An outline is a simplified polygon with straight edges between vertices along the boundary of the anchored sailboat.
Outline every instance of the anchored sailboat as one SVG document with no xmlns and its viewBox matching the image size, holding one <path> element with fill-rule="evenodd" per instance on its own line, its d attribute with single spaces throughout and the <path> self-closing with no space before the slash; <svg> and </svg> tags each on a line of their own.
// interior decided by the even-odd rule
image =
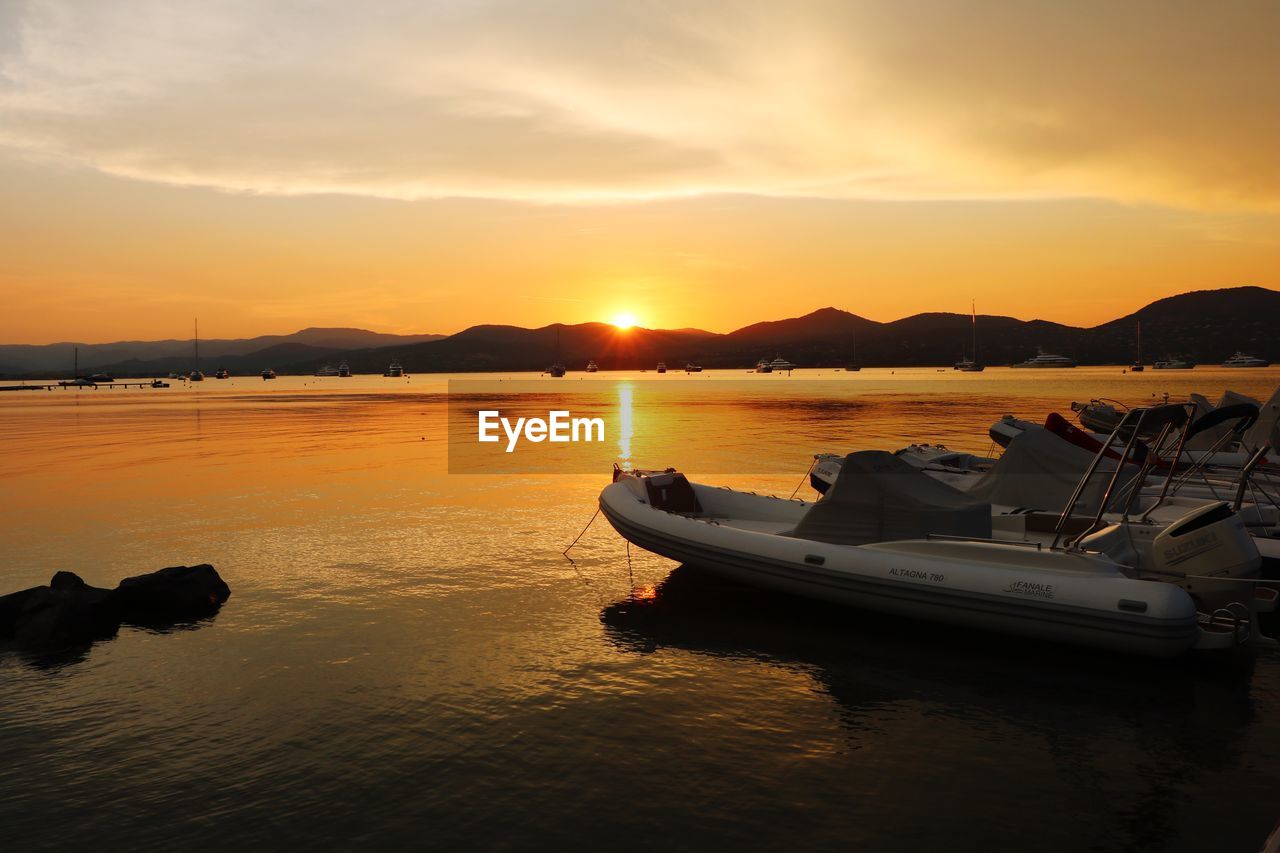
<svg viewBox="0 0 1280 853">
<path fill-rule="evenodd" d="M 560 326 L 557 324 L 556 333 L 556 356 L 555 361 L 547 370 L 548 375 L 557 378 L 565 376 L 567 370 L 561 359 L 560 334 Z"/>
<path fill-rule="evenodd" d="M 954 369 L 964 372 L 982 372 L 985 366 L 978 362 L 977 357 L 976 316 L 976 303 L 971 301 L 972 356 L 972 358 L 965 357 L 954 365 Z"/>
<path fill-rule="evenodd" d="M 1141 341 L 1141 321 L 1137 318 L 1137 333 L 1136 340 L 1137 358 L 1129 367 L 1130 372 L 1143 372 L 1145 368 L 1143 363 Z"/>
<path fill-rule="evenodd" d="M 198 335 L 198 317 L 194 322 L 194 358 L 195 366 L 189 375 L 188 379 L 193 382 L 204 381 L 205 377 L 199 368 Z"/>
</svg>

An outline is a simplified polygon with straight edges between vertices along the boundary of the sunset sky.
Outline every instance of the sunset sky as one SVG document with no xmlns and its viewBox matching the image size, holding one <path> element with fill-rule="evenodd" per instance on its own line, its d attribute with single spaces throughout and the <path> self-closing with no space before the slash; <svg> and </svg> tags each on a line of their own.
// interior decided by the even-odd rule
<svg viewBox="0 0 1280 853">
<path fill-rule="evenodd" d="M 729 329 L 833 305 L 882 321 L 924 311 L 978 311 L 1093 325 L 1175 292 L 1249 284 L 1280 287 L 1280 3 L 824 1 L 818 2 L 531 0 L 359 2 L 0 2 L 0 343 L 186 337 L 197 315 L 204 336 L 226 338 L 338 325 L 396 332 L 452 332 L 483 321 L 524 325 L 605 320 L 628 311 L 644 326 Z"/>
</svg>

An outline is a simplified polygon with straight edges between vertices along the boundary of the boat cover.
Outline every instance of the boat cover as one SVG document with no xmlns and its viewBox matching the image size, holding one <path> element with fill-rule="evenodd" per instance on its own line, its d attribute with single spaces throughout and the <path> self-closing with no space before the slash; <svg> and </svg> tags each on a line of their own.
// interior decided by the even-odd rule
<svg viewBox="0 0 1280 853">
<path fill-rule="evenodd" d="M 1261 407 L 1259 419 L 1247 430 L 1242 439 L 1243 446 L 1248 452 L 1256 451 L 1264 442 L 1271 441 L 1273 449 L 1275 446 L 1273 437 L 1280 426 L 1280 386 Z"/>
<path fill-rule="evenodd" d="M 1261 403 L 1248 396 L 1228 390 L 1222 396 L 1216 406 L 1210 405 L 1204 396 L 1194 393 L 1190 395 L 1190 400 L 1196 404 L 1195 418 L 1198 419 L 1217 409 L 1242 403 L 1250 403 L 1261 408 Z M 1185 450 L 1212 450 L 1222 438 L 1231 432 L 1233 424 L 1223 423 L 1211 429 L 1205 430 L 1187 440 Z"/>
<path fill-rule="evenodd" d="M 846 455 L 835 481 L 824 497 L 808 510 L 792 534 L 796 537 L 837 544 L 854 545 L 924 538 L 931 534 L 987 538 L 991 536 L 991 506 L 986 501 L 974 498 L 932 478 L 886 451 L 862 451 Z"/>
<path fill-rule="evenodd" d="M 1005 452 L 967 493 L 993 504 L 1053 512 L 1062 512 L 1095 455 L 1071 443 L 1050 430 L 1026 430 L 1012 440 Z M 1117 464 L 1116 460 L 1103 458 L 1076 505 L 1075 515 L 1095 513 Z M 1139 465 L 1126 464 L 1117 486 L 1117 492 L 1122 492 L 1138 471 Z"/>
</svg>

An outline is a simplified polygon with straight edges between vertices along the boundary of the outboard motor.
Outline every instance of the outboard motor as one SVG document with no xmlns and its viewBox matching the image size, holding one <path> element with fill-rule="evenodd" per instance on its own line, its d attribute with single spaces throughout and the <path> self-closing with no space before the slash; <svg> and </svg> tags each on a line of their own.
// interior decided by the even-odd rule
<svg viewBox="0 0 1280 853">
<path fill-rule="evenodd" d="M 1175 582 L 1190 593 L 1201 611 L 1208 613 L 1224 608 L 1238 608 L 1241 604 L 1253 614 L 1254 584 L 1241 581 L 1260 577 L 1261 557 L 1241 518 L 1223 501 L 1193 510 L 1160 532 L 1152 542 L 1151 567 L 1159 578 L 1172 580 L 1171 576 L 1187 576 Z"/>
</svg>

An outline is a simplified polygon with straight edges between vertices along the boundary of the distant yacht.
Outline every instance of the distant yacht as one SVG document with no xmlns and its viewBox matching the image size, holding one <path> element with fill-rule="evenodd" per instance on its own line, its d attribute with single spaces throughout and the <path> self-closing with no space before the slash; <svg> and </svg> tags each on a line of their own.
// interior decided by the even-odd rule
<svg viewBox="0 0 1280 853">
<path fill-rule="evenodd" d="M 656 371 L 657 373 L 664 374 L 668 371 L 665 362 L 660 362 L 657 364 Z"/>
<path fill-rule="evenodd" d="M 1271 363 L 1264 359 L 1245 354 L 1243 352 L 1237 351 L 1234 355 L 1222 363 L 1222 367 L 1235 368 L 1244 368 L 1267 367 Z"/>
<path fill-rule="evenodd" d="M 339 370 L 331 365 L 326 365 L 316 371 L 314 375 L 318 377 L 335 377 L 339 375 Z"/>
<path fill-rule="evenodd" d="M 1165 359 L 1156 361 L 1153 365 L 1153 369 L 1160 370 L 1188 370 L 1192 369 L 1196 366 L 1194 361 L 1175 357 L 1168 357 Z"/>
<path fill-rule="evenodd" d="M 267 369 L 262 370 L 260 374 L 263 380 L 272 380 L 277 378 L 274 370 L 270 368 L 265 368 Z"/>
<path fill-rule="evenodd" d="M 399 378 L 403 376 L 404 372 L 403 367 L 398 362 L 394 361 L 389 366 L 387 370 L 383 375 L 384 377 Z"/>
<path fill-rule="evenodd" d="M 214 378 L 220 380 L 229 378 L 229 372 L 225 368 L 221 368 L 215 373 Z"/>
<path fill-rule="evenodd" d="M 166 378 L 173 379 L 181 379 L 185 377 L 175 372 L 170 372 Z"/>
<path fill-rule="evenodd" d="M 790 371 L 794 369 L 795 365 L 778 355 L 769 365 L 772 371 Z"/>
<path fill-rule="evenodd" d="M 760 373 L 772 373 L 773 369 L 772 364 L 766 359 L 761 359 L 756 365 L 755 372 Z"/>
<path fill-rule="evenodd" d="M 169 388 L 170 384 L 169 383 L 157 378 L 150 383 L 150 387 L 155 388 Z"/>
<path fill-rule="evenodd" d="M 1073 359 L 1059 355 L 1046 353 L 1038 348 L 1036 356 L 1024 362 L 1012 366 L 1016 368 L 1073 368 L 1077 365 Z"/>
<path fill-rule="evenodd" d="M 103 373 L 96 373 L 88 376 L 88 381 L 93 384 L 106 383 L 111 383 L 115 381 L 113 377 Z"/>
<path fill-rule="evenodd" d="M 591 373 L 598 372 L 599 369 L 597 364 L 594 360 L 590 360 L 586 367 L 586 372 Z"/>
<path fill-rule="evenodd" d="M 695 373 L 702 372 L 703 368 L 699 365 L 694 364 L 691 362 L 686 364 L 685 371 L 687 373 Z"/>
<path fill-rule="evenodd" d="M 338 366 L 338 376 L 342 378 L 349 378 L 352 374 L 349 365 L 344 361 Z"/>
<path fill-rule="evenodd" d="M 194 382 L 205 381 L 205 376 L 201 371 L 197 370 L 193 370 L 187 377 L 188 380 Z"/>
</svg>

